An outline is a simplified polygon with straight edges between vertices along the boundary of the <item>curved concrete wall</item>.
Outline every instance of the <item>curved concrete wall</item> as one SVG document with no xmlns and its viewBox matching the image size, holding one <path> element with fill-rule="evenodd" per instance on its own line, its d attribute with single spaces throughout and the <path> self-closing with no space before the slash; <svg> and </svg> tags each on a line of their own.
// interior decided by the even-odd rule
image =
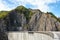
<svg viewBox="0 0 60 40">
<path fill-rule="evenodd" d="M 27 33 L 29 32 L 9 32 L 8 35 L 8 39 L 11 40 L 52 40 L 54 39 L 50 36 L 44 33 L 32 32 Z"/>
<path fill-rule="evenodd" d="M 60 40 L 60 32 L 53 32 L 54 36 L 54 40 Z"/>
</svg>

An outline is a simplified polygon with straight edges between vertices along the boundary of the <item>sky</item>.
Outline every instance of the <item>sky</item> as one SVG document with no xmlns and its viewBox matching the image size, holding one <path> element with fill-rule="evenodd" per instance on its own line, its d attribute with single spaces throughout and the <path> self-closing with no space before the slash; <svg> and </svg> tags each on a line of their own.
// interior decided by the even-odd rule
<svg viewBox="0 0 60 40">
<path fill-rule="evenodd" d="M 27 8 L 35 9 L 39 9 L 43 12 L 51 12 L 58 17 L 60 17 L 60 0 L 0 0 L 0 11 L 4 10 L 9 11 L 17 7 L 18 6 L 22 5 L 26 7 Z"/>
</svg>

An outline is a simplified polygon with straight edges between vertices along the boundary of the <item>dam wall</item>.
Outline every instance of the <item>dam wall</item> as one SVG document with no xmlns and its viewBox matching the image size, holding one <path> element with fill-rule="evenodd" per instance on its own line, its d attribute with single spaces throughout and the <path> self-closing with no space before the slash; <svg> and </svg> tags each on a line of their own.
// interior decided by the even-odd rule
<svg viewBox="0 0 60 40">
<path fill-rule="evenodd" d="M 38 32 L 9 32 L 8 35 L 8 40 L 53 40 L 52 34 L 51 36 L 49 33 L 39 32 Z"/>
</svg>

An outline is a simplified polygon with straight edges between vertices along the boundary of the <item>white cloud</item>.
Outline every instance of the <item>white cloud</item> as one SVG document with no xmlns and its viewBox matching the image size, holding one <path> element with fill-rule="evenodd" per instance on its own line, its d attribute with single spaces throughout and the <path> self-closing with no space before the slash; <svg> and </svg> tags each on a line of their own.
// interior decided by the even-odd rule
<svg viewBox="0 0 60 40">
<path fill-rule="evenodd" d="M 3 10 L 10 10 L 7 5 L 3 5 L 5 4 L 1 1 L 3 0 L 0 0 L 0 11 Z"/>
<path fill-rule="evenodd" d="M 33 5 L 33 6 L 37 6 L 32 9 L 40 9 L 41 11 L 47 12 L 47 11 L 50 11 L 50 7 L 47 5 L 51 3 L 56 3 L 57 2 L 60 1 L 60 0 L 8 0 L 16 5 L 18 4 L 18 5 L 23 5 L 26 6 L 26 4 L 30 3 L 31 5 Z M 0 10 L 5 10 L 5 9 L 8 10 L 8 9 L 13 9 L 8 7 L 8 5 L 3 4 L 3 2 L 0 1 L 0 7 L 1 9 Z M 1 8 L 1 6 L 3 7 Z M 7 7 L 8 7 L 8 8 Z"/>
</svg>

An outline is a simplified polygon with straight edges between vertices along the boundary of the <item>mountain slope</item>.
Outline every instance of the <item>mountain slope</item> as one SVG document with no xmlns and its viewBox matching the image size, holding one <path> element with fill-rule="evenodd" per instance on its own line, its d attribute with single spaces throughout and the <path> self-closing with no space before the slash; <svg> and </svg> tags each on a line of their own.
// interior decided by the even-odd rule
<svg viewBox="0 0 60 40">
<path fill-rule="evenodd" d="M 1 11 L 0 14 L 1 14 L 0 17 L 0 31 L 60 31 L 60 21 L 53 13 L 49 12 L 46 13 L 42 12 L 38 9 L 28 9 L 23 6 L 18 6 L 18 7 L 8 12 L 9 11 Z"/>
<path fill-rule="evenodd" d="M 32 21 L 29 23 L 30 24 L 30 27 L 29 28 L 30 30 L 33 30 L 33 31 L 59 31 L 60 30 L 60 21 L 58 20 L 58 18 L 56 18 L 56 17 L 49 13 L 41 13 L 39 12 L 39 13 L 36 13 L 35 17 L 34 15 L 33 16 L 34 16 L 34 20 L 32 16 L 32 19 L 31 19 Z M 37 21 L 36 19 L 38 19 Z M 39 14 L 40 13 L 40 15 Z M 39 18 L 38 17 L 39 16 Z M 38 16 L 37 16 L 38 15 Z M 33 20 L 32 19 L 33 19 Z"/>
</svg>

